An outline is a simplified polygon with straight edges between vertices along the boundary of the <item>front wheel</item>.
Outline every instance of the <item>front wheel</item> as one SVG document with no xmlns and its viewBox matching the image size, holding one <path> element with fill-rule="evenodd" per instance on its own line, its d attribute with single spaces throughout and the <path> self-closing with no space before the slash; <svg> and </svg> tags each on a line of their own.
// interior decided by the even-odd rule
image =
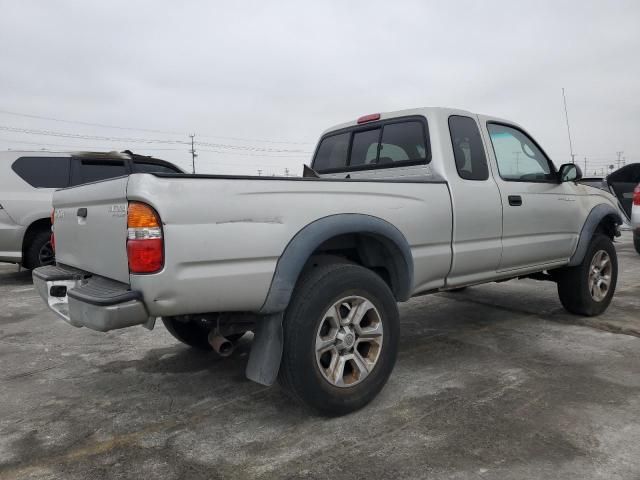
<svg viewBox="0 0 640 480">
<path fill-rule="evenodd" d="M 284 318 L 284 349 L 279 375 L 280 384 L 298 400 L 323 414 L 340 415 L 355 411 L 370 402 L 384 386 L 395 364 L 399 338 L 399 322 L 396 301 L 387 284 L 376 273 L 355 264 L 336 263 L 316 267 L 304 274 L 294 293 Z"/>
<path fill-rule="evenodd" d="M 604 312 L 610 303 L 616 288 L 618 270 L 616 250 L 610 238 L 604 235 L 599 234 L 594 236 L 580 265 L 573 267 L 566 267 L 558 271 L 557 277 L 558 294 L 564 308 L 572 313 L 585 316 L 595 316 Z"/>
</svg>

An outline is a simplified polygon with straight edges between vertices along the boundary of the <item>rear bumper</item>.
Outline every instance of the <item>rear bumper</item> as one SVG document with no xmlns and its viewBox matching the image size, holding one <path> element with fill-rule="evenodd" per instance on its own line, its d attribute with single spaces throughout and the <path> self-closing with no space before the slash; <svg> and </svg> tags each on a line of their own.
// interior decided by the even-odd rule
<svg viewBox="0 0 640 480">
<path fill-rule="evenodd" d="M 37 291 L 47 304 L 49 308 L 62 318 L 68 323 L 76 327 L 84 327 L 103 332 L 138 325 L 146 325 L 151 329 L 156 318 L 150 317 L 142 300 L 140 293 L 129 289 L 128 285 L 117 282 L 68 267 L 60 266 L 39 267 L 33 271 L 33 280 Z"/>
</svg>

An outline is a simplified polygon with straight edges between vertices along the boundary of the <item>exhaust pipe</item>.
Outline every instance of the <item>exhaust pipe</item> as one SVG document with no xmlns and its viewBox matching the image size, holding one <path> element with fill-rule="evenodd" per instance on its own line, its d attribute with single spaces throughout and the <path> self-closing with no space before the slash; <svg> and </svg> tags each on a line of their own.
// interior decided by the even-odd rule
<svg viewBox="0 0 640 480">
<path fill-rule="evenodd" d="M 233 352 L 235 348 L 234 343 L 222 336 L 217 334 L 213 331 L 208 335 L 208 341 L 216 353 L 222 357 L 226 357 L 230 356 Z"/>
</svg>

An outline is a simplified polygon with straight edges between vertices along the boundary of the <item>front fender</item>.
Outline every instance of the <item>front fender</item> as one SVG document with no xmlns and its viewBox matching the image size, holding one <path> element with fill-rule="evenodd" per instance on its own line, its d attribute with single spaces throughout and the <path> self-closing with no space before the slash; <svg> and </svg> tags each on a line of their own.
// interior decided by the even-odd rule
<svg viewBox="0 0 640 480">
<path fill-rule="evenodd" d="M 570 259 L 568 266 L 576 266 L 582 263 L 588 247 L 595 232 L 599 224 L 607 217 L 612 217 L 617 226 L 623 223 L 619 210 L 608 204 L 599 204 L 590 211 L 584 224 L 581 231 L 577 246 L 575 251 Z"/>
</svg>

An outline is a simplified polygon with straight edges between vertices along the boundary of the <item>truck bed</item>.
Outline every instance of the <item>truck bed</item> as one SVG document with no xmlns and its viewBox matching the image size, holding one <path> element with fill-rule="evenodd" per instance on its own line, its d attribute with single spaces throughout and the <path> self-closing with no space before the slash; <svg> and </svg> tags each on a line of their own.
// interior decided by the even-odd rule
<svg viewBox="0 0 640 480">
<path fill-rule="evenodd" d="M 288 243 L 304 227 L 320 219 L 334 215 L 349 213 L 369 215 L 390 223 L 405 237 L 410 247 L 416 273 L 412 289 L 414 293 L 441 287 L 451 264 L 452 206 L 447 184 L 429 177 L 398 179 L 346 179 L 153 174 L 136 174 L 131 176 L 59 191 L 55 194 L 57 254 L 60 263 L 85 270 L 93 274 L 129 284 L 131 289 L 143 292 L 150 315 L 160 316 L 218 311 L 258 311 L 264 303 L 279 259 Z M 151 205 L 161 216 L 164 237 L 165 263 L 161 272 L 148 275 L 129 275 L 126 254 L 126 215 L 121 214 L 128 201 L 139 201 Z M 87 208 L 87 218 L 79 219 L 77 211 Z"/>
</svg>

